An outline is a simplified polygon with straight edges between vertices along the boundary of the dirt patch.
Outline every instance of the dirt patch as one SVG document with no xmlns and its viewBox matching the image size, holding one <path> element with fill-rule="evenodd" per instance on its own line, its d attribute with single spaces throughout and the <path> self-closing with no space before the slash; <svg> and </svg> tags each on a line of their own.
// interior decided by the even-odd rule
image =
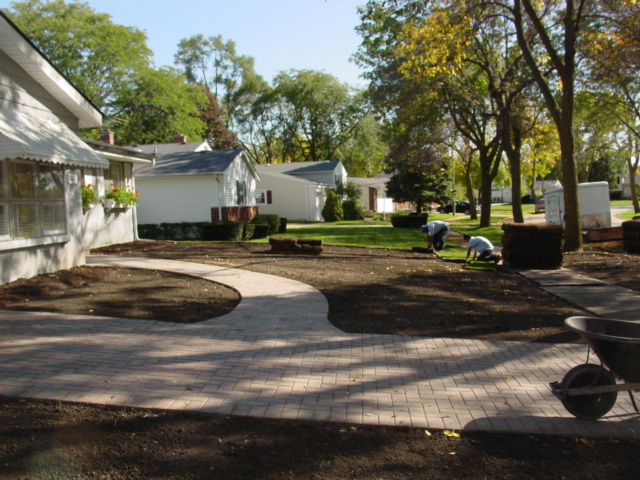
<svg viewBox="0 0 640 480">
<path fill-rule="evenodd" d="M 182 260 L 243 269 L 295 279 L 319 289 L 329 300 L 329 320 L 344 332 L 391 334 L 436 337 L 456 337 L 481 339 L 556 342 L 572 342 L 578 339 L 577 335 L 568 332 L 561 326 L 565 317 L 586 313 L 540 289 L 518 275 L 500 270 L 494 272 L 472 270 L 459 263 L 442 262 L 436 255 L 407 251 L 326 246 L 320 256 L 277 254 L 271 253 L 268 245 L 243 243 L 214 243 L 178 244 L 171 242 L 138 242 L 99 249 L 97 253 Z M 162 321 L 198 321 L 212 318 L 218 309 L 223 313 L 232 301 L 218 296 L 230 293 L 220 286 L 207 288 L 201 281 L 149 271 L 147 276 L 134 270 L 82 267 L 69 273 L 37 277 L 19 282 L 20 292 L 10 291 L 10 286 L 0 286 L 0 303 L 3 307 L 69 313 L 87 313 L 138 318 L 151 318 Z M 57 276 L 63 277 L 58 288 L 47 287 Z M 162 304 L 149 295 L 155 291 L 161 292 Z M 47 292 L 47 297 L 39 300 L 30 292 Z M 94 292 L 104 291 L 99 301 Z M 106 276 L 97 287 L 101 272 Z M 81 280 L 69 280 L 76 274 Z"/>
<path fill-rule="evenodd" d="M 140 478 L 187 479 L 221 478 L 260 479 L 357 479 L 546 478 L 618 479 L 635 478 L 640 462 L 636 455 L 640 442 L 463 432 L 459 438 L 421 429 L 358 426 L 316 422 L 294 422 L 17 399 L 0 397 L 0 479 L 136 479 Z M 425 253 L 328 246 L 319 257 L 271 254 L 264 244 L 185 244 L 141 242 L 102 249 L 100 253 L 167 258 L 220 265 L 293 278 L 316 287 L 326 295 L 330 306 L 329 320 L 344 331 L 531 341 L 576 341 L 576 337 L 561 328 L 564 317 L 585 313 L 511 273 L 468 270 L 463 265 L 443 262 Z M 97 267 L 86 267 L 0 286 L 0 306 L 10 308 L 194 322 L 222 315 L 238 302 L 237 292 L 211 282 L 151 271 Z M 565 265 L 588 275 L 637 290 L 639 285 L 640 257 L 625 254 L 616 243 L 565 256 Z"/>
</svg>

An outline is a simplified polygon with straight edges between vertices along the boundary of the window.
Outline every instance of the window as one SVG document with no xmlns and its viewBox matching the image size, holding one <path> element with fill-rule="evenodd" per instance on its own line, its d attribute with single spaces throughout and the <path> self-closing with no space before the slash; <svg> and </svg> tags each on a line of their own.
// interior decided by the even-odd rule
<svg viewBox="0 0 640 480">
<path fill-rule="evenodd" d="M 108 178 L 105 178 L 105 188 L 109 189 L 113 185 L 118 188 L 122 188 L 126 187 L 126 179 L 124 167 L 124 163 L 110 161 L 109 164 Z"/>
<path fill-rule="evenodd" d="M 261 191 L 256 191 L 255 196 L 256 204 L 258 205 L 262 205 L 271 204 L 272 202 L 272 193 L 271 191 L 259 190 Z"/>
<path fill-rule="evenodd" d="M 236 182 L 237 206 L 241 206 L 245 205 L 246 199 L 247 198 L 246 191 L 246 184 L 244 181 L 238 180 Z"/>
<path fill-rule="evenodd" d="M 64 170 L 62 166 L 21 160 L 0 161 L 0 240 L 27 238 L 66 233 L 66 225 L 64 195 Z"/>
</svg>

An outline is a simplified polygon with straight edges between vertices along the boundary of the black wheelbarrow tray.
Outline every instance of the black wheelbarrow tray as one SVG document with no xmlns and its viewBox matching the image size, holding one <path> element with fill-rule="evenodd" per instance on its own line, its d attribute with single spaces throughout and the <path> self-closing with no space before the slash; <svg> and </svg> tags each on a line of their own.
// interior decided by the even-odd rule
<svg viewBox="0 0 640 480">
<path fill-rule="evenodd" d="M 562 381 L 550 383 L 552 393 L 561 400 L 564 406 L 570 413 L 579 418 L 595 420 L 603 416 L 614 407 L 618 391 L 628 391 L 633 407 L 638 411 L 632 392 L 640 390 L 640 322 L 595 317 L 575 316 L 565 319 L 565 326 L 585 339 L 589 346 L 599 357 L 601 364 L 587 363 L 572 368 L 564 377 Z M 617 383 L 616 379 L 621 380 L 625 383 Z"/>
</svg>

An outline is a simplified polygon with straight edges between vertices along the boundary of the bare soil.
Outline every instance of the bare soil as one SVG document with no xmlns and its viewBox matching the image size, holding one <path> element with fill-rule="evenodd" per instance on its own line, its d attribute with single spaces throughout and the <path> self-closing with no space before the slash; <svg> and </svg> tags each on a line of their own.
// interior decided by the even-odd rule
<svg viewBox="0 0 640 480">
<path fill-rule="evenodd" d="M 294 479 L 525 478 L 636 478 L 640 462 L 637 453 L 640 442 L 463 432 L 459 438 L 447 436 L 443 432 L 404 428 L 370 427 L 317 422 L 294 422 L 41 401 L 0 397 L 0 479 L 130 479 L 147 478 L 182 479 Z M 330 304 L 329 320 L 344 331 L 429 336 L 553 342 L 580 341 L 561 326 L 565 317 L 586 313 L 540 289 L 517 275 L 500 269 L 493 271 L 472 270 L 462 264 L 443 262 L 433 255 L 413 252 L 326 246 L 320 256 L 272 254 L 268 245 L 243 243 L 176 244 L 171 242 L 139 242 L 100 249 L 92 253 L 167 258 L 215 264 L 293 278 L 316 287 L 325 294 Z M 189 322 L 215 318 L 233 309 L 239 300 L 237 292 L 220 284 L 156 271 L 98 267 L 83 267 L 0 286 L 0 308 L 63 312 Z M 611 242 L 566 255 L 564 266 L 605 281 L 640 291 L 640 256 L 624 254 L 619 243 Z"/>
</svg>

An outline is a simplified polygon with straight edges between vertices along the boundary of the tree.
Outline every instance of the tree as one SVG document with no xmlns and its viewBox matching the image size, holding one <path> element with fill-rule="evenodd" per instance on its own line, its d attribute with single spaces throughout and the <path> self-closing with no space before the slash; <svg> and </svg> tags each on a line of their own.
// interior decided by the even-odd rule
<svg viewBox="0 0 640 480">
<path fill-rule="evenodd" d="M 416 212 L 421 213 L 424 205 L 434 202 L 443 203 L 450 199 L 450 174 L 445 161 L 446 154 L 445 150 L 446 146 L 441 130 L 436 129 L 425 131 L 420 123 L 416 128 L 411 129 L 402 136 L 398 136 L 388 155 L 387 161 L 392 174 L 390 179 L 387 183 L 387 194 L 397 202 L 414 202 L 416 206 Z"/>
<path fill-rule="evenodd" d="M 640 160 L 638 156 L 638 145 L 640 138 L 640 5 L 630 0 L 611 2 L 601 2 L 598 22 L 586 32 L 584 41 L 586 57 L 589 67 L 589 87 L 596 97 L 601 110 L 625 127 L 626 132 L 617 132 L 613 137 L 614 148 L 622 158 L 626 159 L 627 169 L 631 184 L 631 194 L 635 212 L 640 214 L 640 205 L 635 180 Z"/>
<path fill-rule="evenodd" d="M 67 3 L 63 0 L 56 0 L 45 2 L 38 0 L 28 0 L 20 2 L 13 2 L 9 11 L 11 18 L 19 27 L 75 85 L 99 108 L 108 114 L 112 114 L 112 105 L 136 75 L 150 64 L 150 57 L 152 53 L 146 45 L 146 34 L 137 28 L 118 25 L 113 23 L 109 14 L 97 13 L 87 3 L 78 1 Z"/>
<path fill-rule="evenodd" d="M 221 35 L 211 36 L 207 38 L 200 33 L 187 38 L 180 40 L 174 59 L 175 63 L 183 67 L 186 76 L 190 82 L 206 86 L 217 97 L 225 115 L 225 121 L 231 130 L 247 114 L 257 96 L 267 88 L 267 83 L 255 72 L 254 61 L 253 57 L 237 54 L 235 42 L 231 40 L 224 41 Z"/>
<path fill-rule="evenodd" d="M 461 4 L 454 2 L 442 8 L 436 8 L 420 22 L 411 22 L 404 25 L 397 49 L 398 58 L 402 60 L 400 71 L 411 80 L 422 86 L 423 90 L 441 99 L 457 131 L 471 142 L 477 151 L 481 172 L 480 194 L 482 205 L 480 226 L 490 225 L 492 183 L 498 172 L 502 151 L 510 140 L 514 125 L 508 114 L 521 88 L 516 80 L 518 56 L 513 56 L 513 47 L 505 48 L 506 55 L 494 47 L 497 38 L 507 38 L 502 32 L 503 25 L 492 25 L 490 15 L 480 15 L 475 20 L 464 10 L 457 9 Z M 519 183 L 519 170 L 516 175 Z M 514 215 L 519 213 L 516 207 Z"/>
<path fill-rule="evenodd" d="M 205 104 L 200 106 L 200 118 L 205 124 L 205 130 L 203 136 L 214 150 L 221 149 L 228 149 L 241 148 L 242 146 L 236 134 L 230 131 L 227 127 L 224 121 L 224 115 L 216 96 L 212 94 L 208 87 L 202 87 L 203 91 L 207 98 Z"/>
<path fill-rule="evenodd" d="M 283 143 L 288 146 L 287 153 L 296 161 L 320 161 L 334 158 L 339 148 L 355 136 L 361 118 L 365 114 L 362 102 L 347 85 L 342 84 L 333 76 L 322 72 L 306 70 L 292 71 L 279 73 L 274 80 L 275 93 L 280 101 Z"/>
<path fill-rule="evenodd" d="M 513 0 L 513 4 L 509 8 L 513 17 L 519 46 L 557 129 L 560 143 L 563 191 L 565 208 L 564 247 L 565 251 L 579 250 L 582 245 L 582 237 L 579 208 L 577 170 L 574 156 L 575 152 L 574 123 L 575 95 L 575 83 L 577 59 L 577 47 L 580 34 L 583 30 L 588 4 L 587 0 L 544 0 L 540 2 L 529 0 Z"/>
<path fill-rule="evenodd" d="M 372 114 L 366 114 L 358 123 L 352 137 L 339 147 L 334 159 L 341 160 L 349 176 L 371 178 L 383 171 L 385 156 L 388 148 L 382 137 L 383 136 L 382 127 Z"/>
<path fill-rule="evenodd" d="M 185 79 L 176 69 L 165 67 L 158 70 L 150 68 L 142 69 L 120 93 L 113 105 L 114 113 L 110 126 L 121 143 L 128 144 L 170 143 L 177 132 L 192 138 L 203 139 L 208 127 L 202 119 L 202 114 L 198 107 L 205 108 L 208 104 L 208 98 L 202 87 L 186 83 Z"/>
<path fill-rule="evenodd" d="M 324 206 L 321 213 L 323 217 L 326 222 L 332 222 L 339 221 L 343 219 L 343 212 L 341 202 L 338 196 L 334 190 L 328 190 L 327 195 Z"/>
</svg>

